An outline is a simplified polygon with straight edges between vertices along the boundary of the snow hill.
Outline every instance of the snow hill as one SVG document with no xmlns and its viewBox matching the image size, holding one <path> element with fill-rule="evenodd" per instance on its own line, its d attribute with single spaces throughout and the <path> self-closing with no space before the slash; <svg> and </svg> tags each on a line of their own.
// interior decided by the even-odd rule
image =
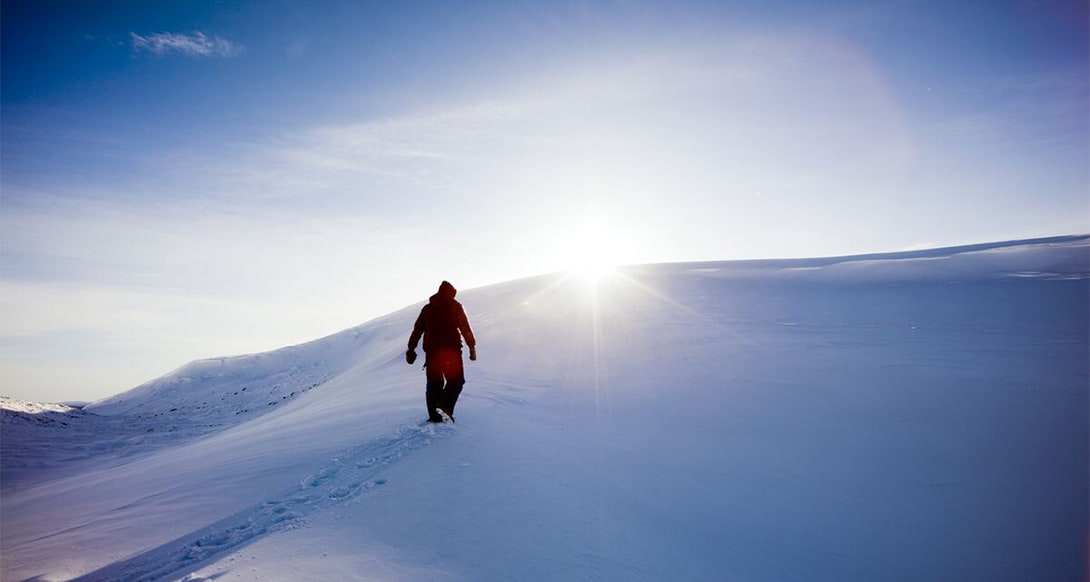
<svg viewBox="0 0 1090 582">
<path fill-rule="evenodd" d="M 434 580 L 438 581 L 577 580 L 906 580 L 1083 580 L 1087 572 L 1090 345 L 1090 236 L 1074 236 L 892 254 L 801 260 L 721 262 L 635 266 L 597 283 L 557 274 L 459 292 L 478 337 L 480 359 L 467 365 L 468 382 L 453 425 L 426 425 L 422 371 L 401 356 L 419 304 L 313 342 L 262 354 L 199 361 L 129 391 L 81 409 L 3 400 L 0 559 L 3 580 Z"/>
</svg>

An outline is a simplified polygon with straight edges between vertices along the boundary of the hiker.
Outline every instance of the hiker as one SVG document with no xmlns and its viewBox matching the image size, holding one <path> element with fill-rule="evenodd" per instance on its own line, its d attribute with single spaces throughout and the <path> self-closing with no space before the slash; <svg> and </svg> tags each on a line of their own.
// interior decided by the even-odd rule
<svg viewBox="0 0 1090 582">
<path fill-rule="evenodd" d="M 437 293 L 431 296 L 428 303 L 422 308 L 409 338 L 406 359 L 409 364 L 413 364 L 417 356 L 415 349 L 422 335 L 425 355 L 426 387 L 426 401 L 429 422 L 443 422 L 443 415 L 454 421 L 453 411 L 465 381 L 462 357 L 462 340 L 463 336 L 469 349 L 469 360 L 476 361 L 475 339 L 462 305 L 454 299 L 457 291 L 449 281 L 442 281 Z"/>
</svg>

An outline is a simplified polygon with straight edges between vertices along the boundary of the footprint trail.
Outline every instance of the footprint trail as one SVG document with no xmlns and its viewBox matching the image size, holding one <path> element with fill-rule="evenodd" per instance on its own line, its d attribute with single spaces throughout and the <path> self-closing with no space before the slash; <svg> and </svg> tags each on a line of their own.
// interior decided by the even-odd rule
<svg viewBox="0 0 1090 582">
<path fill-rule="evenodd" d="M 169 578 L 177 579 L 197 570 L 223 556 L 270 534 L 297 528 L 304 524 L 308 515 L 344 503 L 386 483 L 378 474 L 407 455 L 451 434 L 453 426 L 426 424 L 422 425 L 404 425 L 392 434 L 349 449 L 301 479 L 296 487 L 281 497 L 258 504 L 160 546 L 106 566 L 75 579 L 79 582 L 150 582 Z"/>
</svg>

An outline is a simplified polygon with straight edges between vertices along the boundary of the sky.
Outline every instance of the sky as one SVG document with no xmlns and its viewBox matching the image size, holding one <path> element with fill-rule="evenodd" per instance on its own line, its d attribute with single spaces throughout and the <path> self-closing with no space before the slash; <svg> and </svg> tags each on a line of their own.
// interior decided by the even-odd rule
<svg viewBox="0 0 1090 582">
<path fill-rule="evenodd" d="M 38 401 L 98 400 L 163 374 L 194 359 L 258 352 L 312 340 L 427 299 L 444 278 L 463 289 L 570 268 L 588 261 L 623 264 L 851 254 L 1090 232 L 1090 17 L 1084 0 L 663 2 L 634 0 L 593 2 L 103 1 L 4 0 L 0 7 L 0 394 Z"/>
</svg>

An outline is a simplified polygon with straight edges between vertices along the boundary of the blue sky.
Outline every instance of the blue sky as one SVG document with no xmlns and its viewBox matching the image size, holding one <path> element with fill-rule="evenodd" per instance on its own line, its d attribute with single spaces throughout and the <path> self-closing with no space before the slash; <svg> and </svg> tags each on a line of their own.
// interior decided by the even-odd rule
<svg viewBox="0 0 1090 582">
<path fill-rule="evenodd" d="M 697 2 L 7 2 L 2 5 L 2 197 L 0 201 L 0 393 L 38 400 L 95 399 L 116 393 L 196 358 L 266 350 L 319 337 L 426 298 L 444 277 L 465 288 L 566 268 L 589 253 L 624 263 L 847 254 L 1090 231 L 1087 5 L 1083 1 Z"/>
</svg>

